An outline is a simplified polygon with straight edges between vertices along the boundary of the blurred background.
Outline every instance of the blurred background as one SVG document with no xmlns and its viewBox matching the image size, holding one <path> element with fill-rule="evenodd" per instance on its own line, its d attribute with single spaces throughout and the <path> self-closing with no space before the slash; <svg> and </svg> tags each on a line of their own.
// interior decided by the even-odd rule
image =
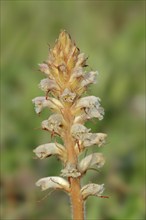
<svg viewBox="0 0 146 220">
<path fill-rule="evenodd" d="M 48 43 L 52 47 L 62 28 L 66 29 L 71 35 L 82 52 L 88 56 L 88 69 L 98 70 L 98 84 L 90 87 L 87 94 L 100 96 L 106 114 L 102 121 L 88 122 L 86 127 L 91 127 L 93 132 L 104 132 L 108 134 L 107 144 L 102 148 L 93 147 L 88 153 L 95 151 L 103 152 L 106 158 L 106 163 L 101 172 L 89 171 L 83 181 L 83 185 L 90 182 L 105 183 L 106 189 L 104 193 L 109 199 L 90 197 L 86 204 L 86 212 L 87 220 L 117 220 L 122 219 L 140 220 L 144 219 L 145 213 L 144 209 L 145 205 L 144 153 L 144 70 L 145 56 L 144 52 L 145 36 L 145 1 L 63 1 L 22 1 L 9 0 L 1 2 L 1 105 L 2 109 L 1 126 L 1 205 L 1 220 L 67 220 L 71 218 L 69 199 L 63 192 L 56 191 L 46 198 L 43 197 L 49 192 L 42 192 L 35 185 L 35 181 L 45 176 L 60 175 L 61 163 L 55 157 L 40 161 L 35 159 L 32 150 L 37 146 L 50 141 L 50 135 L 40 129 L 40 123 L 48 117 L 46 109 L 39 118 L 35 113 L 31 100 L 35 97 L 43 95 L 38 86 L 39 81 L 44 77 L 38 70 L 38 64 L 47 59 L 48 53 Z"/>
</svg>

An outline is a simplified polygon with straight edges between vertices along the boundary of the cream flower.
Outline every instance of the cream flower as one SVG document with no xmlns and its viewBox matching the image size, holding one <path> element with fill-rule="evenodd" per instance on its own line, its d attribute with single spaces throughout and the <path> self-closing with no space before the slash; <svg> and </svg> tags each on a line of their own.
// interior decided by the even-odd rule
<svg viewBox="0 0 146 220">
<path fill-rule="evenodd" d="M 107 136 L 106 134 L 102 133 L 88 133 L 88 134 L 84 136 L 84 138 L 83 143 L 84 147 L 89 147 L 89 146 L 97 144 L 99 147 L 103 145 L 103 143 L 104 145 L 106 141 L 105 140 Z"/>
<path fill-rule="evenodd" d="M 83 187 L 82 188 L 81 190 L 82 196 L 84 200 L 87 199 L 88 196 L 99 196 L 103 193 L 104 189 L 104 184 L 101 184 L 101 185 L 90 183 L 92 184 L 88 184 Z"/>
<path fill-rule="evenodd" d="M 83 148 L 89 147 L 89 146 L 97 144 L 99 147 L 103 145 L 105 142 L 105 138 L 106 140 L 107 135 L 103 133 L 90 133 L 90 130 L 92 129 L 87 129 L 84 125 L 80 124 L 74 124 L 71 128 L 71 133 L 73 137 L 74 138 L 79 141 L 81 142 L 79 143 L 83 145 Z"/>
<path fill-rule="evenodd" d="M 59 88 L 57 84 L 54 80 L 47 78 L 46 79 L 42 79 L 39 85 L 39 87 L 42 91 L 47 92 L 54 90 L 59 90 Z"/>
<path fill-rule="evenodd" d="M 35 105 L 35 110 L 37 114 L 41 113 L 42 110 L 46 107 L 47 107 L 55 111 L 60 112 L 60 111 L 63 107 L 63 106 L 60 101 L 54 98 L 50 97 L 47 99 L 45 99 L 47 98 L 43 96 L 41 97 L 37 97 L 32 100 L 32 101 Z"/>
<path fill-rule="evenodd" d="M 61 114 L 55 114 L 51 115 L 48 119 L 49 120 L 46 120 L 42 121 L 42 129 L 57 133 L 57 134 L 61 135 L 62 131 L 63 133 L 63 128 L 62 130 L 64 123 L 63 125 L 64 121 L 63 118 Z"/>
<path fill-rule="evenodd" d="M 96 77 L 98 73 L 96 70 L 96 72 L 92 71 L 84 75 L 84 77 L 81 83 L 81 87 L 87 86 L 87 85 L 91 84 L 95 84 L 96 82 Z"/>
<path fill-rule="evenodd" d="M 68 192 L 70 190 L 70 186 L 68 181 L 60 177 L 54 176 L 50 177 L 46 177 L 42 178 L 36 182 L 36 186 L 40 186 L 42 190 L 43 191 L 51 188 L 56 189 L 62 189 Z"/>
<path fill-rule="evenodd" d="M 50 79 L 54 79 L 53 74 L 52 76 L 49 66 L 45 63 L 41 63 L 43 64 L 39 64 L 39 70 L 43 73 L 47 75 Z"/>
<path fill-rule="evenodd" d="M 76 66 L 81 66 L 79 65 L 84 66 L 87 59 L 84 53 L 80 53 L 78 56 L 78 61 L 76 62 Z"/>
<path fill-rule="evenodd" d="M 52 155 L 56 155 L 64 162 L 66 162 L 67 154 L 66 149 L 61 144 L 55 143 L 47 143 L 49 144 L 44 144 L 39 146 L 35 149 L 33 151 L 36 155 L 38 158 L 43 159 L 48 157 Z"/>
<path fill-rule="evenodd" d="M 77 67 L 75 67 L 72 71 L 72 72 L 69 82 L 73 83 L 72 82 L 72 80 L 80 77 L 83 76 L 84 71 L 83 73 L 83 68 L 79 66 Z"/>
<path fill-rule="evenodd" d="M 74 124 L 71 128 L 71 133 L 74 138 L 78 140 L 84 141 L 85 135 L 89 134 L 87 133 L 92 129 L 88 129 L 84 126 L 80 124 Z"/>
<path fill-rule="evenodd" d="M 75 108 L 75 114 L 80 115 L 80 118 L 82 114 L 83 116 L 81 117 L 88 119 L 94 118 L 94 117 L 99 119 L 99 120 L 103 119 L 104 111 L 105 110 L 101 107 L 100 106 L 100 102 L 99 104 L 100 99 L 98 97 L 92 96 L 87 96 L 89 97 L 84 97 L 78 100 L 78 101 Z"/>
<path fill-rule="evenodd" d="M 97 165 L 98 168 L 102 167 L 104 165 L 105 161 L 105 159 L 102 153 L 95 153 L 91 154 L 82 159 L 80 163 L 79 162 L 79 167 L 78 167 L 81 173 L 83 173 L 87 171 L 87 169 L 91 168 L 95 165 Z"/>
</svg>

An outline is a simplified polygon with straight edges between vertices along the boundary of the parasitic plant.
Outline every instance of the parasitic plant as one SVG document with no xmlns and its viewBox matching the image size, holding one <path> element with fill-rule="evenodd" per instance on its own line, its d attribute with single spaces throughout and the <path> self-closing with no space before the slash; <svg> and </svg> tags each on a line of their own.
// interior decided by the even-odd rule
<svg viewBox="0 0 146 220">
<path fill-rule="evenodd" d="M 102 167 L 105 163 L 105 159 L 102 153 L 94 153 L 87 155 L 80 161 L 78 156 L 93 145 L 101 146 L 104 144 L 107 135 L 103 133 L 91 133 L 91 129 L 89 129 L 84 125 L 86 121 L 95 118 L 101 120 L 104 114 L 104 110 L 100 105 L 100 98 L 93 96 L 83 96 L 90 84 L 95 84 L 97 72 L 91 71 L 86 73 L 84 69 L 87 59 L 83 52 L 81 54 L 79 49 L 71 39 L 69 35 L 66 31 L 62 31 L 60 34 L 58 39 L 55 44 L 54 48 L 49 50 L 48 60 L 42 64 L 39 65 L 40 71 L 45 74 L 46 78 L 41 80 L 39 86 L 44 92 L 46 96 L 37 97 L 32 100 L 35 105 L 35 110 L 37 114 L 40 114 L 43 108 L 49 108 L 54 113 L 46 120 L 42 121 L 41 128 L 51 133 L 51 136 L 58 136 L 63 140 L 63 145 L 56 142 L 43 144 L 34 149 L 34 152 L 38 158 L 43 159 L 55 154 L 62 162 L 62 168 L 60 176 L 55 176 L 45 177 L 37 181 L 36 185 L 41 187 L 42 190 L 53 189 L 59 189 L 64 191 L 69 195 L 72 206 L 73 220 L 84 220 L 85 210 L 84 204 L 88 196 L 100 196 L 104 190 L 104 184 L 90 183 L 81 187 L 81 180 L 88 170 L 96 166 L 98 168 Z"/>
</svg>

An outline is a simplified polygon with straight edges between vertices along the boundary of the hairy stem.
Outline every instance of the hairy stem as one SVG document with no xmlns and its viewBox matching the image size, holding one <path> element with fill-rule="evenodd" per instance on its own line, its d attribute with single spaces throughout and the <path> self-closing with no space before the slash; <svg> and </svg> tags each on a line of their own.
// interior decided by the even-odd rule
<svg viewBox="0 0 146 220">
<path fill-rule="evenodd" d="M 70 187 L 71 188 L 70 195 L 71 202 L 72 206 L 73 220 L 84 220 L 84 202 L 81 193 L 80 177 L 77 178 L 69 177 Z M 70 130 L 73 123 L 73 116 L 72 116 L 70 108 L 66 108 L 64 113 L 64 117 L 67 122 L 67 127 L 65 133 L 64 139 L 64 143 L 66 147 L 68 156 L 68 163 L 73 164 L 77 169 L 78 159 L 78 158 L 76 154 L 75 149 L 74 147 L 75 143 L 72 137 Z"/>
<path fill-rule="evenodd" d="M 72 206 L 73 218 L 75 220 L 84 220 L 84 202 L 81 195 L 80 190 L 81 189 L 80 182 L 80 178 L 72 178 L 71 176 L 70 180 L 71 188 L 71 192 L 70 194 Z"/>
</svg>

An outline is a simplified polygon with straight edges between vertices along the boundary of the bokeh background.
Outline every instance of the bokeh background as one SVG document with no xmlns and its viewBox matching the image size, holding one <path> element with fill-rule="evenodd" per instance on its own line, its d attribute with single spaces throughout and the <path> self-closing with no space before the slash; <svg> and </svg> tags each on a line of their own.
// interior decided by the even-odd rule
<svg viewBox="0 0 146 220">
<path fill-rule="evenodd" d="M 48 42 L 52 47 L 61 29 L 66 29 L 71 35 L 80 49 L 89 57 L 88 62 L 89 66 L 87 70 L 98 70 L 98 84 L 90 87 L 88 94 L 93 94 L 100 97 L 106 114 L 103 121 L 88 122 L 86 127 L 91 127 L 94 132 L 106 132 L 108 136 L 107 144 L 102 148 L 93 147 L 88 153 L 95 151 L 103 152 L 106 158 L 106 163 L 101 172 L 89 171 L 87 175 L 83 180 L 83 184 L 91 182 L 105 183 L 106 188 L 104 195 L 111 197 L 107 199 L 90 197 L 86 204 L 87 209 L 86 214 L 88 220 L 95 220 L 99 219 L 106 220 L 143 220 L 145 215 L 145 204 L 144 153 L 144 70 L 145 56 L 144 52 L 145 36 L 145 1 L 61 1 L 13 0 L 7 1 L 2 0 L 1 5 L 1 101 L 2 106 L 1 129 L 1 202 L 1 220 L 64 220 L 71 219 L 69 199 L 65 193 L 57 191 L 45 198 L 46 192 L 42 192 L 34 186 L 35 181 L 44 176 L 59 175 L 62 164 L 55 158 L 50 158 L 42 161 L 34 159 L 32 151 L 36 146 L 50 141 L 50 135 L 40 129 L 40 122 L 47 118 L 48 114 L 46 110 L 38 117 L 34 111 L 34 107 L 31 102 L 32 98 L 43 94 L 37 86 L 43 76 L 38 70 L 38 64 L 47 59 L 48 53 Z"/>
</svg>

